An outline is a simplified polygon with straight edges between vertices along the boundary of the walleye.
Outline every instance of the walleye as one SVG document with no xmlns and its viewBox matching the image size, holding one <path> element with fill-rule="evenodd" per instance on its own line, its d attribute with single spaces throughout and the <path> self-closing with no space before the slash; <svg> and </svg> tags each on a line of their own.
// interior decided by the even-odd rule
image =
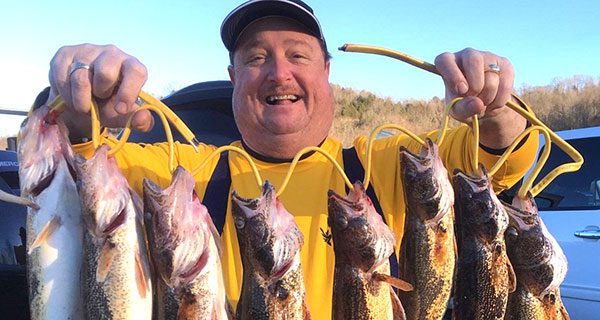
<svg viewBox="0 0 600 320">
<path fill-rule="evenodd" d="M 145 178 L 143 183 L 144 199 L 148 236 L 151 246 L 151 256 L 159 276 L 157 280 L 160 284 L 157 294 L 159 298 L 157 314 L 158 319 L 229 319 L 229 314 L 220 259 L 221 246 L 220 237 L 205 206 L 200 203 L 194 191 L 195 182 L 193 176 L 182 167 L 176 167 L 169 187 L 163 190 L 158 185 Z M 169 302 L 167 297 L 172 297 Z"/>
<path fill-rule="evenodd" d="M 81 319 L 83 315 L 80 277 L 82 258 L 82 230 L 81 209 L 75 181 L 75 175 L 73 159 L 74 155 L 69 143 L 67 129 L 54 113 L 49 112 L 49 107 L 45 105 L 33 111 L 20 131 L 18 151 L 20 188 L 23 196 L 28 198 L 37 204 L 38 208 L 32 207 L 28 208 L 27 221 L 27 273 L 31 319 Z"/>
<path fill-rule="evenodd" d="M 292 216 L 283 206 L 277 197 L 274 188 L 269 182 L 264 182 L 261 196 L 254 199 L 243 199 L 234 191 L 232 195 L 232 212 L 236 228 L 243 268 L 243 280 L 241 293 L 237 308 L 237 316 L 238 320 L 251 319 L 312 319 L 305 300 L 305 291 L 302 271 L 300 263 L 300 250 L 303 243 L 303 237 Z"/>
<path fill-rule="evenodd" d="M 517 280 L 517 287 L 515 292 L 509 295 L 506 319 L 514 320 L 555 319 L 570 319 L 561 299 L 559 287 L 566 275 L 567 269 L 567 260 L 558 243 L 548 231 L 538 213 L 534 200 L 529 195 L 527 199 L 514 198 L 512 206 L 506 205 L 510 220 L 509 227 L 506 233 L 506 239 L 508 254 L 515 271 Z"/>
<path fill-rule="evenodd" d="M 346 198 L 341 196 L 330 190 L 328 197 L 328 224 L 332 234 L 335 264 L 333 291 L 333 301 L 332 320 L 369 319 L 405 319 L 405 314 L 400 301 L 390 285 L 406 290 L 412 289 L 410 285 L 400 280 L 390 277 L 389 257 L 393 254 L 395 239 L 393 233 L 376 211 L 361 182 L 356 182 L 353 189 Z"/>
<path fill-rule="evenodd" d="M 399 297 L 406 312 L 407 319 L 441 319 L 446 311 L 452 287 L 456 256 L 454 232 L 454 192 L 446 170 L 438 154 L 438 147 L 430 139 L 426 139 L 426 145 L 418 156 L 401 147 L 400 151 L 401 173 L 405 192 L 406 214 L 404 232 L 400 251 L 399 272 L 399 277 L 413 285 L 414 289 L 408 292 L 399 291 Z"/>
<path fill-rule="evenodd" d="M 454 303 L 454 318 L 461 319 L 504 319 L 509 292 L 515 291 L 515 274 L 507 256 L 504 238 L 504 233 L 508 226 L 508 215 L 494 192 L 489 178 L 483 166 L 481 166 L 482 176 L 478 177 L 471 176 L 457 170 L 453 178 L 455 194 L 455 205 L 458 252 L 457 273 L 455 282 Z"/>
<path fill-rule="evenodd" d="M 152 290 L 141 207 L 141 201 L 135 192 L 129 188 L 127 181 L 118 168 L 115 158 L 107 156 L 108 146 L 103 145 L 97 149 L 92 157 L 87 161 L 81 157 L 75 158 L 80 179 L 78 187 L 86 229 L 84 233 L 84 259 L 82 275 L 83 279 L 85 316 L 90 319 L 150 319 L 152 315 Z"/>
</svg>

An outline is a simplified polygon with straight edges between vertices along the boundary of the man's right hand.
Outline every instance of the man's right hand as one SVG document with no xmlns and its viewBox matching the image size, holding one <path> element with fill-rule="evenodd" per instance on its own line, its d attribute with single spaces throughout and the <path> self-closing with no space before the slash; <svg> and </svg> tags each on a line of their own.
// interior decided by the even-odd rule
<svg viewBox="0 0 600 320">
<path fill-rule="evenodd" d="M 134 57 L 129 55 L 112 45 L 103 46 L 87 44 L 72 46 L 66 46 L 59 49 L 51 61 L 50 65 L 49 80 L 51 85 L 50 102 L 58 95 L 62 96 L 67 106 L 62 118 L 69 129 L 71 139 L 87 137 L 91 137 L 91 125 L 89 113 L 93 97 L 96 101 L 100 109 L 100 116 L 102 125 L 110 127 L 124 127 L 129 115 L 137 109 L 135 102 L 143 85 L 147 79 L 147 71 L 144 65 Z M 139 110 L 132 119 L 132 128 L 141 131 L 149 131 L 153 125 L 151 113 L 147 110 Z M 81 67 L 70 72 L 70 67 L 76 61 L 90 66 L 89 70 Z"/>
</svg>

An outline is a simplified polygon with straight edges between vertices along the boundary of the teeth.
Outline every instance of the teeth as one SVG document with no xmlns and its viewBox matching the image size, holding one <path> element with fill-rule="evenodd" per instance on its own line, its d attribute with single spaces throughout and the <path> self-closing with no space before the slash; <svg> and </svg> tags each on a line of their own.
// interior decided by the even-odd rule
<svg viewBox="0 0 600 320">
<path fill-rule="evenodd" d="M 269 103 L 273 103 L 280 100 L 290 100 L 294 101 L 298 99 L 297 96 L 293 95 L 280 95 L 276 96 L 271 96 L 267 97 L 267 102 Z"/>
</svg>

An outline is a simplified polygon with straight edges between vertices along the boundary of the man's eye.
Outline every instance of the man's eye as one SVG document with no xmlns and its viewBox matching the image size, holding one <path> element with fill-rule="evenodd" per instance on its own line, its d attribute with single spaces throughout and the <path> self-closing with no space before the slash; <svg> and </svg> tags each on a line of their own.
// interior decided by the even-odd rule
<svg viewBox="0 0 600 320">
<path fill-rule="evenodd" d="M 299 54 L 295 54 L 294 53 L 293 58 L 298 59 L 308 59 L 308 57 L 306 55 L 302 54 L 301 54 L 297 53 Z"/>
<path fill-rule="evenodd" d="M 258 63 L 262 63 L 265 59 L 265 56 L 261 55 L 255 55 L 257 56 L 252 56 L 248 58 L 248 63 L 254 64 Z"/>
</svg>

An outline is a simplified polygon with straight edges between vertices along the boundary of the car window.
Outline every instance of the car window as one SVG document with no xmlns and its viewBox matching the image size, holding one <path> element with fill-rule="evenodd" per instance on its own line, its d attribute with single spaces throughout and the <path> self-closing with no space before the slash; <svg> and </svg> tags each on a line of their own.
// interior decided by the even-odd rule
<svg viewBox="0 0 600 320">
<path fill-rule="evenodd" d="M 586 138 L 569 140 L 568 142 L 582 154 L 584 158 L 584 163 L 579 171 L 571 173 L 565 173 L 559 176 L 540 193 L 536 198 L 536 202 L 540 210 L 562 210 L 566 209 L 573 210 L 581 210 L 596 209 L 600 208 L 600 192 L 598 188 L 600 187 L 600 137 Z M 559 148 L 552 146 L 552 151 L 547 163 L 536 180 L 535 184 L 551 170 L 555 168 L 560 164 L 572 162 L 571 158 Z"/>
</svg>

